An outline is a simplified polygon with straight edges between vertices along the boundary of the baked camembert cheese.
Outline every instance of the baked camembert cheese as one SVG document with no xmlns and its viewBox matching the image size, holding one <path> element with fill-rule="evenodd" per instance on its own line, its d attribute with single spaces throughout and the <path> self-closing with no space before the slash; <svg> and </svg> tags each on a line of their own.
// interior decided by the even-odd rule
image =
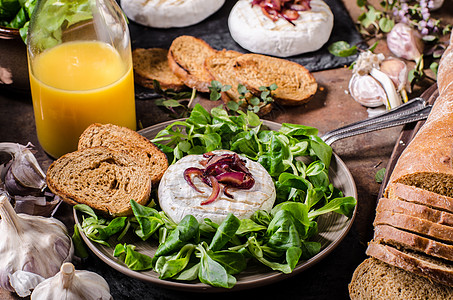
<svg viewBox="0 0 453 300">
<path fill-rule="evenodd" d="M 202 179 L 196 176 L 192 176 L 192 182 L 196 189 L 191 186 L 184 176 L 185 169 L 194 168 L 204 168 L 204 162 L 207 158 L 202 155 L 188 155 L 169 167 L 162 177 L 158 189 L 158 198 L 161 209 L 175 222 L 179 223 L 186 215 L 191 214 L 200 222 L 207 218 L 219 224 L 225 219 L 228 213 L 232 213 L 240 219 L 249 218 L 258 210 L 270 211 L 274 204 L 276 196 L 275 186 L 271 177 L 262 165 L 245 157 L 239 156 L 245 163 L 245 166 L 251 174 L 254 180 L 253 186 L 249 189 L 229 188 L 227 193 L 221 191 L 215 201 L 207 204 L 203 204 L 212 192 L 212 188 L 202 181 Z M 226 154 L 234 154 L 234 152 L 223 150 L 218 150 L 211 153 L 219 155 Z"/>
<path fill-rule="evenodd" d="M 226 0 L 121 0 L 121 7 L 128 18 L 140 24 L 151 27 L 160 28 L 183 27 L 197 24 L 211 15 L 221 8 L 225 1 Z"/>
<path fill-rule="evenodd" d="M 252 5 L 252 0 L 239 0 L 231 10 L 228 21 L 229 30 L 232 37 L 240 46 L 252 52 L 282 57 L 287 57 L 318 50 L 327 42 L 330 36 L 333 26 L 334 17 L 328 5 L 323 0 L 313 0 L 309 1 L 310 10 L 298 11 L 299 18 L 289 21 L 281 17 L 273 20 L 263 12 L 262 8 L 258 5 Z"/>
</svg>

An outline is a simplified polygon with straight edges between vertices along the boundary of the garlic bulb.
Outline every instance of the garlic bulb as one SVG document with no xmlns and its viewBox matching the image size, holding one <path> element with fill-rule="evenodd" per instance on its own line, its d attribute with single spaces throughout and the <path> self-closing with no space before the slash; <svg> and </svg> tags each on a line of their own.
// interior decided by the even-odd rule
<svg viewBox="0 0 453 300">
<path fill-rule="evenodd" d="M 423 51 L 424 45 L 423 41 L 419 32 L 408 25 L 403 23 L 397 23 L 393 28 L 387 35 L 387 43 L 388 47 L 393 54 L 398 57 L 410 60 L 417 60 L 422 55 Z"/>
<path fill-rule="evenodd" d="M 355 62 L 353 66 L 353 73 L 356 74 L 361 75 L 361 76 L 369 74 L 373 68 L 379 68 L 379 67 L 381 63 L 385 58 L 385 57 L 382 53 L 376 54 L 375 54 L 370 51 L 366 51 L 361 53 Z"/>
<path fill-rule="evenodd" d="M 9 180 L 5 180 L 6 187 L 13 191 L 17 191 L 18 194 L 23 195 L 24 191 L 28 189 L 29 193 L 35 191 L 41 191 L 46 188 L 45 174 L 39 165 L 35 157 L 28 148 L 29 145 L 25 146 L 15 143 L 9 143 L 5 142 L 0 144 L 0 152 L 4 152 L 10 154 L 13 158 L 12 163 L 4 176 Z M 8 191 L 12 194 L 16 194 L 14 192 Z"/>
<path fill-rule="evenodd" d="M 14 207 L 15 211 L 35 215 L 50 216 L 57 205 L 61 200 L 53 194 L 47 191 L 46 187 L 45 174 L 39 165 L 34 155 L 30 150 L 31 144 L 24 146 L 20 144 L 4 142 L 0 144 L 0 151 L 11 155 L 12 159 L 4 165 L 0 165 L 0 190 L 6 191 L 15 205 Z"/>
<path fill-rule="evenodd" d="M 70 263 L 64 263 L 61 267 L 60 272 L 53 277 L 47 279 L 40 283 L 34 290 L 31 296 L 31 300 L 51 300 L 55 299 L 64 300 L 76 300 L 80 299 L 91 300 L 108 300 L 113 298 L 110 294 L 110 290 L 108 285 L 104 278 L 93 272 L 79 270 L 75 270 L 74 266 Z"/>
<path fill-rule="evenodd" d="M 362 105 L 368 107 L 376 107 L 381 106 L 387 101 L 387 97 L 384 89 L 372 76 L 368 75 L 362 76 L 354 73 L 349 82 L 349 90 L 351 95 L 354 99 L 356 101 Z"/>
<path fill-rule="evenodd" d="M 0 194 L 0 287 L 4 289 L 18 293 L 22 297 L 30 293 L 21 288 L 28 285 L 20 281 L 31 276 L 29 273 L 41 276 L 44 278 L 49 278 L 57 273 L 62 263 L 72 259 L 73 251 L 73 244 L 65 226 L 58 219 L 22 214 L 16 214 L 5 194 Z M 29 272 L 26 274 L 19 274 L 22 272 Z"/>
</svg>

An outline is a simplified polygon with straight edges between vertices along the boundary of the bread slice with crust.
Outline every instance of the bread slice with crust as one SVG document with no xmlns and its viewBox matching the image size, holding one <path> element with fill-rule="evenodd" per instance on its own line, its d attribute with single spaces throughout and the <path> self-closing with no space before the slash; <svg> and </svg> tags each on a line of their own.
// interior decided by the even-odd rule
<svg viewBox="0 0 453 300">
<path fill-rule="evenodd" d="M 445 285 L 434 282 L 430 280 L 381 261 L 371 257 L 363 261 L 355 270 L 348 288 L 351 300 L 378 300 L 382 299 L 391 300 L 400 300 L 404 299 L 419 300 L 438 300 L 453 299 L 453 288 Z"/>
<path fill-rule="evenodd" d="M 389 211 L 395 213 L 402 214 L 426 220 L 435 223 L 448 226 L 453 226 L 453 214 L 423 205 L 397 199 L 381 198 L 378 203 L 376 210 L 379 211 Z"/>
<path fill-rule="evenodd" d="M 257 54 L 245 54 L 236 58 L 234 67 L 235 73 L 239 82 L 246 86 L 248 90 L 255 94 L 260 93 L 259 88 L 263 86 L 267 87 L 275 83 L 278 88 L 273 92 L 275 101 L 282 105 L 300 105 L 307 102 L 313 97 L 317 90 L 317 83 L 314 77 L 306 68 L 301 65 L 291 61 Z"/>
<path fill-rule="evenodd" d="M 115 216 L 127 216 L 132 214 L 130 199 L 134 200 L 140 204 L 145 205 L 149 199 L 151 188 L 151 180 L 146 168 L 141 165 L 130 153 L 105 147 L 92 147 L 69 153 L 54 161 L 48 169 L 46 175 L 47 184 L 50 190 L 64 201 L 70 204 L 85 204 L 102 213 Z"/>
<path fill-rule="evenodd" d="M 380 244 L 372 241 L 368 245 L 366 252 L 366 254 L 384 262 L 403 269 L 413 273 L 436 281 L 449 286 L 453 286 L 453 264 L 429 256 L 411 252 L 402 249 L 398 249 L 389 245 Z"/>
<path fill-rule="evenodd" d="M 137 48 L 132 51 L 133 65 L 134 69 L 135 81 L 142 86 L 149 88 L 154 89 L 154 80 L 158 81 L 160 86 L 164 90 L 171 89 L 177 91 L 187 88 L 184 84 L 171 70 L 168 63 L 168 50 L 160 48 L 150 48 L 146 49 L 142 48 Z"/>
<path fill-rule="evenodd" d="M 423 235 L 429 237 L 433 239 L 444 241 L 448 243 L 453 243 L 453 227 L 451 227 L 434 223 L 427 220 L 402 214 L 390 212 L 391 211 L 377 211 L 373 226 L 382 225 L 388 225 L 404 230 L 409 231 Z"/>
<path fill-rule="evenodd" d="M 179 77 L 182 82 L 189 87 L 201 92 L 209 92 L 209 87 L 213 78 L 204 66 L 205 59 L 215 54 L 217 50 L 214 49 L 203 40 L 192 36 L 183 35 L 174 39 L 169 49 L 168 56 L 168 60 L 170 68 L 177 77 Z"/>
<path fill-rule="evenodd" d="M 376 225 L 374 231 L 373 241 L 378 243 L 394 245 L 398 248 L 402 248 L 422 252 L 428 255 L 448 260 L 453 261 L 453 245 L 448 244 L 430 239 L 421 235 L 406 231 L 387 225 Z"/>
<path fill-rule="evenodd" d="M 399 199 L 428 206 L 429 207 L 453 213 L 453 198 L 433 192 L 419 188 L 415 186 L 408 185 L 401 183 L 392 183 L 387 186 L 386 193 L 387 197 L 393 199 Z"/>
<path fill-rule="evenodd" d="M 152 185 L 157 184 L 168 167 L 168 161 L 166 155 L 155 145 L 150 141 L 135 131 L 128 128 L 111 124 L 102 124 L 96 123 L 89 126 L 82 134 L 79 138 L 78 148 L 79 150 L 92 147 L 101 146 L 107 147 L 112 149 L 125 151 L 132 155 L 139 163 L 140 165 L 144 166 L 151 179 Z"/>
</svg>

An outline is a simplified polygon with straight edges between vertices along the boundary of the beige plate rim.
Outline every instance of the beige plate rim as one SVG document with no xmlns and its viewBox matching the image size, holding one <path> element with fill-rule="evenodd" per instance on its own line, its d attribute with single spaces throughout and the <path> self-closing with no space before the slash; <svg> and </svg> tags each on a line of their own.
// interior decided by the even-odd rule
<svg viewBox="0 0 453 300">
<path fill-rule="evenodd" d="M 82 238 L 95 255 L 112 268 L 132 278 L 134 278 L 163 287 L 172 289 L 197 292 L 217 292 L 234 291 L 258 287 L 279 281 L 293 276 L 305 270 L 319 262 L 334 250 L 344 238 L 351 228 L 354 221 L 357 209 L 357 204 L 352 217 L 348 220 L 345 216 L 343 221 L 337 217 L 332 221 L 332 216 L 326 217 L 327 222 L 328 221 L 340 223 L 340 228 L 334 232 L 334 239 L 323 246 L 322 251 L 307 261 L 301 262 L 295 268 L 291 274 L 285 274 L 265 268 L 261 274 L 262 266 L 256 269 L 258 274 L 253 274 L 253 270 L 247 274 L 243 275 L 237 275 L 237 284 L 231 289 L 227 289 L 214 287 L 201 283 L 186 283 L 159 279 L 157 274 L 153 271 L 133 271 L 127 268 L 124 263 L 120 262 L 117 258 L 113 257 L 113 247 L 109 248 L 91 241 L 81 232 Z M 333 182 L 337 181 L 341 183 L 345 196 L 354 196 L 357 200 L 357 189 L 353 177 L 344 162 L 334 153 L 329 172 L 334 177 L 330 179 Z M 152 139 L 157 132 L 176 121 L 184 121 L 185 119 L 173 120 L 157 124 L 138 131 L 139 133 L 148 138 Z M 272 130 L 278 130 L 281 124 L 272 121 L 262 120 L 264 125 L 268 126 Z M 80 223 L 81 215 L 78 211 L 73 210 L 75 221 L 78 225 Z M 319 237 L 323 240 L 322 233 L 320 229 Z M 139 243 L 147 243 L 145 242 L 139 241 Z"/>
</svg>

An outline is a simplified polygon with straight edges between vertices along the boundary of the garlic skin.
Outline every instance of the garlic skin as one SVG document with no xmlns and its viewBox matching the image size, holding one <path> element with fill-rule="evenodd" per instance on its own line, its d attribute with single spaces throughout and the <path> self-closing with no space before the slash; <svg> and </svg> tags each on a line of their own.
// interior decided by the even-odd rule
<svg viewBox="0 0 453 300">
<path fill-rule="evenodd" d="M 395 56 L 406 59 L 411 60 L 416 60 L 423 54 L 424 44 L 420 34 L 417 30 L 413 29 L 408 25 L 403 23 L 397 23 L 393 28 L 387 35 L 387 44 L 389 49 Z"/>
<path fill-rule="evenodd" d="M 349 82 L 349 90 L 351 95 L 357 102 L 366 107 L 375 107 L 382 106 L 387 101 L 387 97 L 384 88 L 373 77 L 369 75 L 365 75 L 353 74 Z"/>
<path fill-rule="evenodd" d="M 16 213 L 10 203 L 8 197 L 4 194 L 0 194 L 0 287 L 13 292 L 20 292 L 21 295 L 27 292 L 20 289 L 24 284 L 14 280 L 14 278 L 26 278 L 20 274 L 12 275 L 17 272 L 29 272 L 47 278 L 51 277 L 57 273 L 62 263 L 71 260 L 73 256 L 73 244 L 65 226 L 57 219 Z"/>
<path fill-rule="evenodd" d="M 64 263 L 61 267 L 60 271 L 56 275 L 41 282 L 34 290 L 31 296 L 31 300 L 51 300 L 55 299 L 64 300 L 76 300 L 80 299 L 89 300 L 108 300 L 113 299 L 108 285 L 104 278 L 93 272 L 81 270 L 75 270 L 74 266 L 70 263 Z"/>
</svg>

